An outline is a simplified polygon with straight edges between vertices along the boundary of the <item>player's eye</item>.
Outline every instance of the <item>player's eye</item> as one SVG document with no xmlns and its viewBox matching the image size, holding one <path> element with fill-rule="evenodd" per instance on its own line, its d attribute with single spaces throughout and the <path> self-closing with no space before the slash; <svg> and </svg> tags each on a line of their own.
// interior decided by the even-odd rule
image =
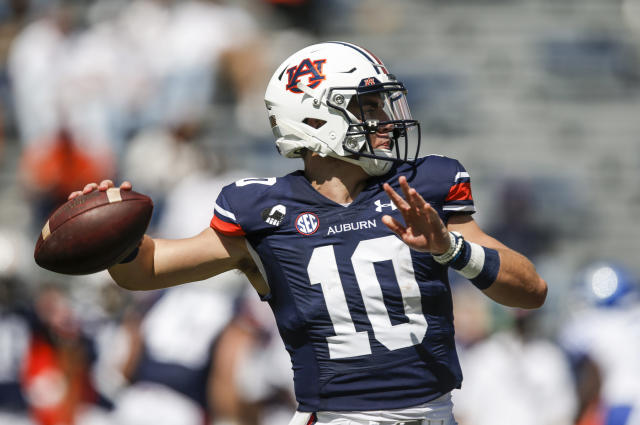
<svg viewBox="0 0 640 425">
<path fill-rule="evenodd" d="M 377 104 L 372 103 L 368 103 L 364 105 L 363 105 L 362 109 L 364 114 L 371 114 L 375 113 L 380 110 L 380 106 Z"/>
<path fill-rule="evenodd" d="M 366 116 L 372 115 L 375 111 L 375 109 L 370 107 L 365 107 L 364 109 L 363 107 L 363 112 L 365 115 Z"/>
</svg>

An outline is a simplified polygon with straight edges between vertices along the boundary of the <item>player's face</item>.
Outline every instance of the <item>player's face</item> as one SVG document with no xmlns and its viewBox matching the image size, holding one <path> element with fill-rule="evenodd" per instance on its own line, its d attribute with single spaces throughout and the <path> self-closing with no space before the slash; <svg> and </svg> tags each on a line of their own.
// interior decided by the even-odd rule
<svg viewBox="0 0 640 425">
<path fill-rule="evenodd" d="M 352 97 L 347 110 L 363 121 L 375 120 L 381 122 L 388 121 L 389 117 L 383 109 L 384 103 L 379 93 L 370 93 Z M 375 133 L 370 134 L 370 139 L 373 149 L 391 149 L 391 143 L 390 134 L 394 128 L 393 124 L 383 124 L 377 126 Z"/>
</svg>

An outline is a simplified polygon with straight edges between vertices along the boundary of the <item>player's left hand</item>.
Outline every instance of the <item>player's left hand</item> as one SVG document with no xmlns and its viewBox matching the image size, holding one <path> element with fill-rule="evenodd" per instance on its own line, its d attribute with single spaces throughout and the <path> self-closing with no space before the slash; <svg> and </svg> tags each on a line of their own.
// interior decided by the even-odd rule
<svg viewBox="0 0 640 425">
<path fill-rule="evenodd" d="M 388 215 L 382 216 L 382 222 L 401 238 L 409 247 L 417 251 L 441 254 L 447 251 L 450 246 L 450 240 L 447 229 L 437 212 L 422 197 L 415 189 L 411 187 L 404 176 L 400 176 L 398 180 L 404 197 L 400 196 L 389 184 L 385 183 L 383 187 L 385 191 L 401 213 L 404 219 L 405 225 Z"/>
</svg>

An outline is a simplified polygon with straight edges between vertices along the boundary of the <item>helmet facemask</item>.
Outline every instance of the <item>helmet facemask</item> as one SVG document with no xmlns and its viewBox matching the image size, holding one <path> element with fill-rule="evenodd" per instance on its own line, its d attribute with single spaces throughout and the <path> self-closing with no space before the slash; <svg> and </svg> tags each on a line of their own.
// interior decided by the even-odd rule
<svg viewBox="0 0 640 425">
<path fill-rule="evenodd" d="M 420 126 L 418 121 L 412 119 L 406 98 L 406 90 L 401 82 L 380 83 L 374 78 L 367 78 L 357 87 L 332 87 L 327 94 L 327 105 L 343 114 L 349 125 L 342 146 L 348 157 L 343 157 L 346 161 L 358 163 L 371 175 L 380 175 L 386 173 L 395 162 L 412 163 L 418 158 L 420 147 Z"/>
</svg>

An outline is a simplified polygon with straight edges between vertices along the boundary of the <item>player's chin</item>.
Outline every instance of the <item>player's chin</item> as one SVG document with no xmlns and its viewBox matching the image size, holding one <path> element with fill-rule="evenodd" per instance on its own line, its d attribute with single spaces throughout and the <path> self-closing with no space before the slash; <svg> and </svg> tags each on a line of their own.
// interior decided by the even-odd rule
<svg viewBox="0 0 640 425">
<path fill-rule="evenodd" d="M 391 149 L 387 147 L 383 146 L 381 146 L 374 149 L 374 153 L 379 157 L 386 158 L 391 158 L 393 157 L 393 153 Z"/>
</svg>

